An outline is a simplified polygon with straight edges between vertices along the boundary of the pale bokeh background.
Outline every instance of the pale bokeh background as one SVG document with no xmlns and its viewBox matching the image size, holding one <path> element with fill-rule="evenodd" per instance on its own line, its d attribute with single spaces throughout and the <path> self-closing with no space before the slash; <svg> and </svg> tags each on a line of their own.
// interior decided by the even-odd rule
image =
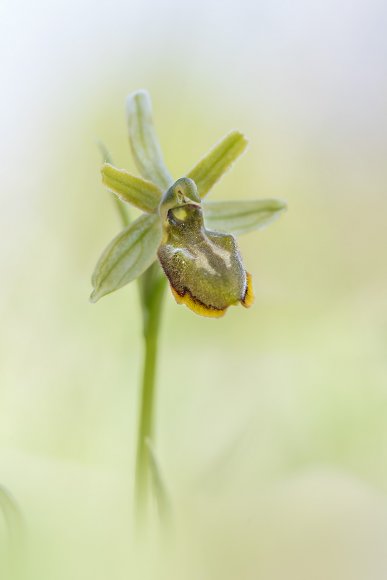
<svg viewBox="0 0 387 580">
<path fill-rule="evenodd" d="M 163 2 L 2 1 L 0 5 L 1 139 L 1 190 L 0 481 L 18 500 L 30 531 L 29 578 L 56 580 L 144 579 L 195 580 L 380 580 L 387 575 L 387 226 L 387 143 L 386 6 L 381 0 L 323 1 L 295 0 Z M 156 123 L 168 165 L 178 178 L 228 130 L 239 127 L 251 140 L 248 153 L 212 192 L 213 199 L 278 197 L 288 200 L 289 212 L 267 230 L 240 239 L 240 248 L 255 281 L 256 304 L 250 311 L 235 307 L 220 321 L 198 318 L 168 297 L 163 322 L 157 424 L 157 453 L 174 505 L 174 536 L 166 544 L 155 530 L 143 553 L 132 537 L 132 477 L 138 382 L 142 350 L 136 285 L 132 285 L 92 306 L 88 303 L 90 271 L 104 246 L 119 229 L 115 208 L 100 183 L 98 139 L 108 144 L 117 165 L 133 169 L 126 137 L 124 102 L 127 92 L 146 87 L 153 97 Z"/>
</svg>

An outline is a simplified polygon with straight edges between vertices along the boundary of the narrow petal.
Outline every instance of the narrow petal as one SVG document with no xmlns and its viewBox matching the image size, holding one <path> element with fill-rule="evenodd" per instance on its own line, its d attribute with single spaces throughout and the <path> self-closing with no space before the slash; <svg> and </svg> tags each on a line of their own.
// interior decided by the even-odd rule
<svg viewBox="0 0 387 580">
<path fill-rule="evenodd" d="M 115 204 L 121 221 L 122 227 L 127 227 L 130 222 L 130 214 L 127 207 L 124 203 L 121 203 L 121 200 L 114 194 L 113 199 Z M 109 151 L 103 142 L 99 140 L 98 144 L 101 154 L 103 162 L 108 164 L 113 165 L 112 157 Z"/>
<path fill-rule="evenodd" d="M 188 172 L 187 177 L 192 179 L 196 183 L 199 194 L 202 198 L 206 195 L 213 186 L 231 166 L 234 162 L 245 150 L 247 146 L 247 140 L 243 134 L 237 131 L 234 131 L 227 135 L 216 145 L 209 152 L 195 167 Z"/>
<path fill-rule="evenodd" d="M 210 229 L 227 232 L 238 235 L 262 228 L 270 223 L 280 215 L 286 208 L 286 204 L 282 201 L 274 199 L 263 199 L 265 200 L 249 201 L 215 202 L 206 202 L 203 207 L 206 226 Z"/>
<path fill-rule="evenodd" d="M 164 191 L 172 184 L 173 180 L 168 171 L 164 163 L 160 147 L 153 124 L 152 115 L 151 99 L 146 91 L 142 90 L 129 95 L 127 99 L 127 112 L 129 135 L 132 150 L 135 161 L 141 175 L 146 179 L 151 181 L 156 184 Z"/>
<path fill-rule="evenodd" d="M 157 249 L 161 240 L 161 223 L 158 215 L 145 215 L 141 216 L 116 236 L 107 247 L 97 263 L 92 279 L 94 290 L 90 298 L 91 302 L 96 302 L 101 297 L 118 289 L 127 284 L 142 274 L 152 263 L 156 258 Z"/>
<path fill-rule="evenodd" d="M 109 190 L 117 195 L 120 200 L 129 203 L 142 210 L 149 213 L 153 213 L 157 211 L 162 193 L 160 189 L 152 183 L 141 178 L 132 175 L 124 169 L 119 169 L 108 163 L 104 163 L 101 170 L 103 183 Z"/>
</svg>

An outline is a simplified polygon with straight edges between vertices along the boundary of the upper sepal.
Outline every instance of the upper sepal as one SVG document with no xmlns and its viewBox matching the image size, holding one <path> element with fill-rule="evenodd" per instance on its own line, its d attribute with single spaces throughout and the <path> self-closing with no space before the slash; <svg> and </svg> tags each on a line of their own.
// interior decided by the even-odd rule
<svg viewBox="0 0 387 580">
<path fill-rule="evenodd" d="M 115 237 L 107 247 L 101 256 L 97 264 L 92 277 L 93 291 L 90 298 L 91 302 L 96 302 L 99 298 L 124 286 L 142 274 L 152 263 L 156 258 L 157 249 L 161 240 L 161 224 L 159 216 L 155 214 L 143 214 Z"/>
<path fill-rule="evenodd" d="M 156 134 L 153 122 L 151 100 L 147 91 L 143 90 L 139 90 L 129 95 L 126 102 L 129 137 L 134 159 L 141 175 L 146 179 L 151 181 L 159 186 L 163 191 L 169 187 L 173 181 L 165 164 L 163 159 L 161 149 Z"/>
</svg>

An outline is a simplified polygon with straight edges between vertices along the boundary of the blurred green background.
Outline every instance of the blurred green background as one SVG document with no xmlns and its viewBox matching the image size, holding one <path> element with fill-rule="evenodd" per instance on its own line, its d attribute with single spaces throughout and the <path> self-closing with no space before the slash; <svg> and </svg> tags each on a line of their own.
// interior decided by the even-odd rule
<svg viewBox="0 0 387 580">
<path fill-rule="evenodd" d="M 378 0 L 348 2 L 295 0 L 163 2 L 2 1 L 0 5 L 1 127 L 1 187 L 0 481 L 17 499 L 29 530 L 28 578 L 58 580 L 143 579 L 194 580 L 384 580 L 387 573 L 387 244 L 386 147 L 387 143 L 386 6 Z M 138 388 L 142 351 L 138 295 L 134 284 L 90 306 L 90 274 L 102 249 L 120 227 L 111 199 L 100 183 L 98 139 L 107 145 L 117 166 L 134 170 L 127 141 L 124 106 L 126 94 L 141 87 L 151 91 L 156 125 L 167 163 L 176 178 L 185 173 L 220 137 L 237 127 L 251 139 L 248 152 L 212 192 L 212 200 L 278 197 L 287 200 L 290 210 L 269 228 L 238 240 L 247 268 L 254 276 L 256 299 L 253 309 L 232 308 L 224 319 L 210 320 L 196 316 L 168 296 L 163 319 L 159 372 L 156 450 L 173 504 L 175 528 L 167 542 L 156 526 L 143 547 L 133 539 L 132 494 Z"/>
</svg>

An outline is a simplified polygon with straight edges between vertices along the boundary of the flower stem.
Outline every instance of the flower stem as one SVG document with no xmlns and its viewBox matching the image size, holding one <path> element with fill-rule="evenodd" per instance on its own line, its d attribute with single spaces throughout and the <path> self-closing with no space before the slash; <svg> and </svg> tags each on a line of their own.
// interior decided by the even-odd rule
<svg viewBox="0 0 387 580">
<path fill-rule="evenodd" d="M 150 469 L 149 444 L 154 445 L 155 390 L 158 343 L 162 306 L 166 284 L 164 278 L 160 276 L 159 267 L 155 262 L 143 276 L 141 282 L 141 294 L 143 310 L 144 336 L 144 344 L 145 350 L 142 383 L 140 396 L 135 481 L 135 503 L 138 519 L 141 520 L 145 514 L 149 496 L 150 478 Z"/>
</svg>

